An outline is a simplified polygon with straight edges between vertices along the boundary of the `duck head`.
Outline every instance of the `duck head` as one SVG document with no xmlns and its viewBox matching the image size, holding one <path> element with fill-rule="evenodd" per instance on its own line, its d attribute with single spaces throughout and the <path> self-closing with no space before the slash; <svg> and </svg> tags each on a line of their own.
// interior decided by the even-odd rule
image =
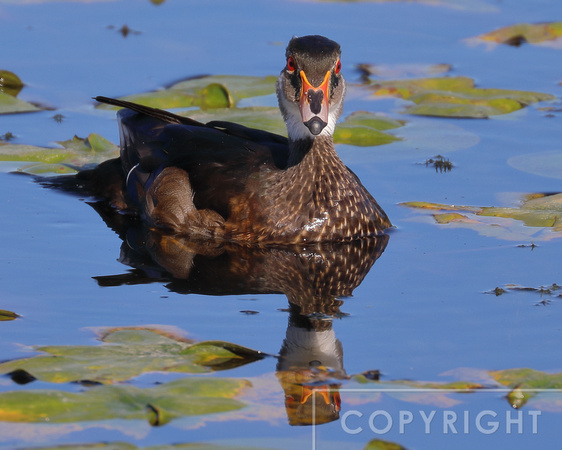
<svg viewBox="0 0 562 450">
<path fill-rule="evenodd" d="M 341 52 L 339 44 L 322 36 L 313 35 L 301 37 L 294 37 L 289 43 L 286 50 L 286 64 L 277 81 L 277 94 L 280 108 L 288 129 L 289 139 L 293 141 L 314 139 L 318 135 L 333 135 L 336 122 L 342 110 L 345 91 L 345 81 L 341 73 Z"/>
</svg>

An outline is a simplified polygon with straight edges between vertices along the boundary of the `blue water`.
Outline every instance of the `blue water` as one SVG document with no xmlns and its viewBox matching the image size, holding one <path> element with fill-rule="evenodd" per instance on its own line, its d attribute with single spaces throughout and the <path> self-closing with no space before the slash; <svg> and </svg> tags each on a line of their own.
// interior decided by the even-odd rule
<svg viewBox="0 0 562 450">
<path fill-rule="evenodd" d="M 421 118 L 399 114 L 401 103 L 387 100 L 376 101 L 349 96 L 344 114 L 363 109 L 409 121 L 395 133 L 408 141 L 364 150 L 341 145 L 338 152 L 387 212 L 394 226 L 387 249 L 341 310 L 348 315 L 333 322 L 333 329 L 344 349 L 344 369 L 349 375 L 379 368 L 385 380 L 449 381 L 464 378 L 449 372 L 461 368 L 492 370 L 525 367 L 554 373 L 562 371 L 560 354 L 562 303 L 559 297 L 546 306 L 538 306 L 539 293 L 519 292 L 496 297 L 485 292 L 508 283 L 534 287 L 562 282 L 560 237 L 526 248 L 535 238 L 513 241 L 483 236 L 472 230 L 435 225 L 399 202 L 419 200 L 452 204 L 510 205 L 505 193 L 561 191 L 560 179 L 522 173 L 506 164 L 511 156 L 560 150 L 560 112 L 548 117 L 534 106 L 510 115 L 487 120 Z M 459 8 L 408 3 L 368 3 L 220 1 L 204 2 L 169 0 L 158 6 L 146 1 L 125 0 L 102 2 L 39 2 L 21 5 L 0 1 L 1 69 L 13 70 L 27 85 L 18 97 L 52 107 L 54 111 L 0 116 L 0 135 L 8 131 L 16 135 L 15 143 L 49 146 L 55 142 L 95 132 L 118 143 L 118 132 L 113 113 L 93 110 L 92 95 L 118 96 L 156 89 L 183 78 L 203 74 L 271 75 L 281 71 L 285 44 L 292 35 L 323 34 L 341 43 L 345 76 L 351 84 L 360 78 L 354 67 L 357 63 L 408 64 L 452 63 L 454 75 L 472 76 L 480 87 L 529 90 L 561 96 L 560 50 L 541 46 L 500 47 L 469 46 L 462 40 L 513 23 L 561 20 L 562 5 L 558 0 L 463 2 Z M 121 239 L 103 224 L 95 210 L 78 198 L 41 188 L 28 177 L 2 173 L 0 179 L 1 236 L 0 271 L 0 308 L 20 313 L 22 319 L 0 323 L 0 360 L 29 356 L 31 345 L 98 345 L 91 327 L 159 324 L 177 327 L 193 338 L 229 341 L 278 355 L 288 328 L 287 299 L 283 294 L 208 296 L 170 292 L 163 283 L 101 288 L 92 277 L 125 273 L 129 269 L 118 261 Z M 287 425 L 282 390 L 275 377 L 276 359 L 268 359 L 217 375 L 250 378 L 264 391 L 253 403 L 263 406 L 257 416 L 181 419 L 158 429 L 143 423 L 118 421 L 90 424 L 73 431 L 62 425 L 0 424 L 0 445 L 6 448 L 84 442 L 128 441 L 139 446 L 183 442 L 217 441 L 285 448 L 308 448 L 312 443 L 312 429 Z M 395 430 L 381 437 L 411 448 L 497 448 L 497 446 L 558 448 L 560 411 L 542 412 L 539 434 L 508 435 L 500 430 L 492 436 L 472 433 L 455 437 L 435 431 L 421 440 L 419 432 L 400 434 Z M 367 431 L 354 436 L 344 434 L 338 421 L 318 428 L 319 447 L 360 448 L 376 436 Z M 480 394 L 462 398 L 472 413 L 484 409 L 507 410 L 502 394 Z M 379 401 L 364 400 L 366 415 L 378 408 L 416 410 L 418 405 L 386 397 Z M 456 167 L 447 174 L 418 164 L 439 153 L 448 157 Z M 430 130 L 422 146 L 409 146 L 419 129 Z M 169 379 L 170 375 L 158 374 L 139 378 L 140 385 Z M 342 393 L 342 412 L 354 408 L 353 396 Z M 18 389 L 8 378 L 0 378 L 0 390 Z M 116 31 L 124 25 L 141 33 L 124 37 Z M 66 117 L 59 125 L 51 117 L 58 112 Z M 258 311 L 255 315 L 241 314 L 242 309 Z M 3 164 L 4 173 L 18 165 Z"/>
</svg>

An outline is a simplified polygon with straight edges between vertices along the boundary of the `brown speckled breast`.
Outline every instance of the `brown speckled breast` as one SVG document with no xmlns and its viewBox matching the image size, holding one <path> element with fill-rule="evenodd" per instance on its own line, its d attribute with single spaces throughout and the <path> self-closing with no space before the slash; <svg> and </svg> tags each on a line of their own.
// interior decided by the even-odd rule
<svg viewBox="0 0 562 450">
<path fill-rule="evenodd" d="M 339 159 L 329 139 L 319 135 L 314 141 L 312 146 L 299 163 L 281 171 L 264 170 L 256 172 L 248 181 L 247 189 L 243 194 L 232 199 L 229 216 L 225 225 L 225 238 L 234 241 L 243 241 L 252 240 L 262 243 L 277 243 L 281 244 L 302 242 L 343 241 L 378 235 L 391 225 L 385 213 L 356 177 Z"/>
</svg>

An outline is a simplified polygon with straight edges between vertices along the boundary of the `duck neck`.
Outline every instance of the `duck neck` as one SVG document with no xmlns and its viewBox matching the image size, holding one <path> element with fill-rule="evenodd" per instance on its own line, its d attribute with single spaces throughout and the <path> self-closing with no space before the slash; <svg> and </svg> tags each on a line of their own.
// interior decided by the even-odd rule
<svg viewBox="0 0 562 450">
<path fill-rule="evenodd" d="M 312 170 L 316 163 L 321 163 L 326 164 L 329 160 L 339 161 L 334 145 L 332 135 L 319 135 L 314 138 L 299 139 L 294 141 L 290 139 L 289 147 L 290 149 L 287 169 L 301 165 L 306 166 L 306 170 Z"/>
</svg>

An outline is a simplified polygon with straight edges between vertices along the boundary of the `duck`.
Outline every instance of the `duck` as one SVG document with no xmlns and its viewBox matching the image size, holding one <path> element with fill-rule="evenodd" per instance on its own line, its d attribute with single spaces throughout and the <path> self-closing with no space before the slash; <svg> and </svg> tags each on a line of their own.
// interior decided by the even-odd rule
<svg viewBox="0 0 562 450">
<path fill-rule="evenodd" d="M 103 197 L 117 210 L 134 214 L 149 226 L 166 233 L 186 236 L 192 239 L 255 245 L 276 245 L 350 241 L 381 235 L 392 226 L 385 212 L 352 171 L 346 167 L 336 152 L 333 136 L 337 121 L 342 112 L 346 86 L 342 71 L 340 44 L 323 36 L 310 35 L 292 38 L 286 47 L 285 64 L 276 82 L 276 91 L 280 110 L 287 127 L 287 137 L 229 122 L 215 121 L 204 123 L 160 109 L 102 96 L 95 97 L 96 101 L 122 108 L 117 112 L 120 140 L 120 156 L 76 175 L 77 181 L 95 195 Z"/>
</svg>

